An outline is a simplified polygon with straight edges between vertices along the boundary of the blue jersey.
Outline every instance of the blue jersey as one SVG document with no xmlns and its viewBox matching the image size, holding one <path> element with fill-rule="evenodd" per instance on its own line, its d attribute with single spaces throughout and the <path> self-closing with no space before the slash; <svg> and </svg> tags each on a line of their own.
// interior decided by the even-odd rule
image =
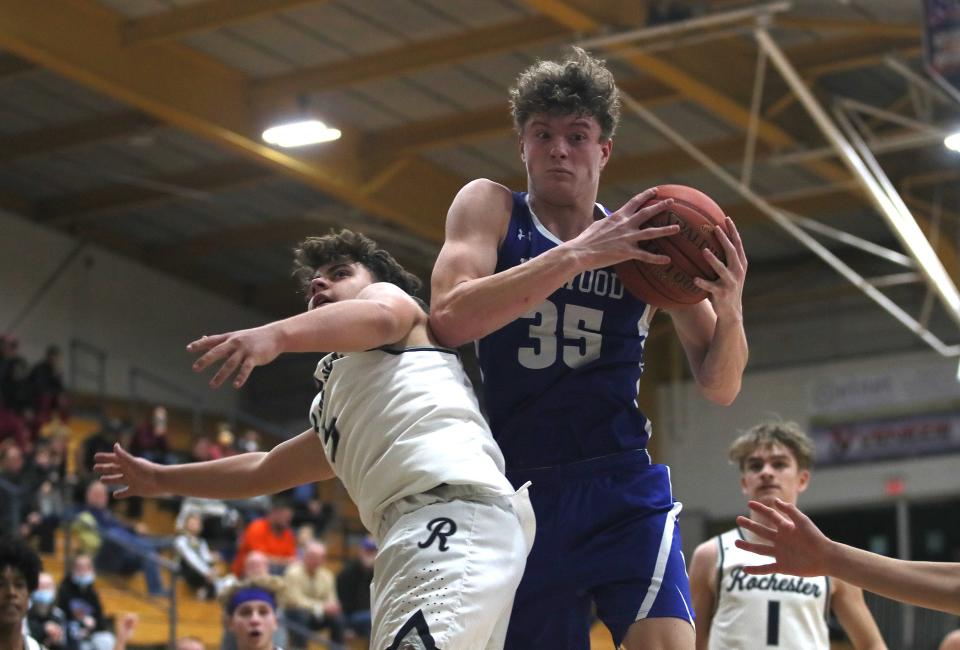
<svg viewBox="0 0 960 650">
<path fill-rule="evenodd" d="M 628 293 L 612 267 L 585 271 L 549 296 L 547 300 L 512 322 L 478 341 L 478 356 L 483 378 L 484 399 L 492 431 L 504 454 L 508 471 L 569 463 L 633 449 L 645 449 L 650 433 L 649 423 L 635 403 L 643 367 L 643 352 L 653 308 Z M 530 209 L 526 192 L 513 194 L 513 208 L 506 237 L 498 252 L 497 272 L 512 268 L 562 243 L 542 225 Z"/>
</svg>

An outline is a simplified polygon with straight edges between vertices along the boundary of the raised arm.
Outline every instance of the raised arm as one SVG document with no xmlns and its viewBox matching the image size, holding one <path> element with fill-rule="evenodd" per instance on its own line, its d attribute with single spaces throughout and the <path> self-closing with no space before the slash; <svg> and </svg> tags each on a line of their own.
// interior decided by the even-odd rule
<svg viewBox="0 0 960 650">
<path fill-rule="evenodd" d="M 485 179 L 479 179 L 466 185 L 455 198 L 447 214 L 445 240 L 434 267 L 431 282 L 431 305 L 430 326 L 437 339 L 446 346 L 455 347 L 484 336 L 511 322 L 542 301 L 579 272 L 578 259 L 568 250 L 554 249 L 523 264 L 494 275 L 499 247 L 507 231 L 512 208 L 512 194 L 506 187 Z"/>
<path fill-rule="evenodd" d="M 512 207 L 512 194 L 506 187 L 482 178 L 466 185 L 455 198 L 447 215 L 445 242 L 437 259 L 432 277 L 432 299 L 430 324 L 434 334 L 444 345 L 455 347 L 484 336 L 506 325 L 541 303 L 557 289 L 584 270 L 604 267 L 629 258 L 643 259 L 652 263 L 667 263 L 667 257 L 646 252 L 635 245 L 639 241 L 677 233 L 677 226 L 640 229 L 642 223 L 666 209 L 667 204 L 660 201 L 640 210 L 641 206 L 656 195 L 653 189 L 636 196 L 609 218 L 599 220 L 578 236 L 518 266 L 495 273 L 498 249 L 507 231 Z"/>
<path fill-rule="evenodd" d="M 96 453 L 94 469 L 105 484 L 125 487 L 114 492 L 114 497 L 153 496 L 169 494 L 220 499 L 241 499 L 276 493 L 299 485 L 333 478 L 334 473 L 328 462 L 320 440 L 312 429 L 279 444 L 268 452 L 251 452 L 211 461 L 173 465 L 159 465 L 131 455 L 116 443 L 113 452 Z"/>
<path fill-rule="evenodd" d="M 770 544 L 735 541 L 738 547 L 775 558 L 775 562 L 765 565 L 746 568 L 747 573 L 760 574 L 779 572 L 802 576 L 829 575 L 882 596 L 914 605 L 960 615 L 960 564 L 954 563 L 905 561 L 883 556 L 835 542 L 826 537 L 800 509 L 777 499 L 776 510 L 754 501 L 749 502 L 750 508 L 771 518 L 775 527 L 762 525 L 745 517 L 738 517 L 737 522 L 771 543 Z"/>
<path fill-rule="evenodd" d="M 740 391 L 742 376 L 749 355 L 743 321 L 742 294 L 747 266 L 747 260 L 740 237 L 732 220 L 727 219 L 727 232 L 717 227 L 717 237 L 725 251 L 726 265 L 708 250 L 704 249 L 704 257 L 718 274 L 718 280 L 711 282 L 699 278 L 695 280 L 697 286 L 709 292 L 710 298 L 694 305 L 669 310 L 695 380 L 703 395 L 712 402 L 725 405 L 732 403 Z"/>
<path fill-rule="evenodd" d="M 398 342 L 406 337 L 417 323 L 426 323 L 426 314 L 409 295 L 394 285 L 386 283 L 374 283 L 365 288 L 353 299 L 332 303 L 304 313 L 255 328 L 202 337 L 186 346 L 189 352 L 202 355 L 192 366 L 198 372 L 223 359 L 223 363 L 209 383 L 217 388 L 235 371 L 234 387 L 239 388 L 245 383 L 254 367 L 267 364 L 284 352 L 362 351 Z"/>
<path fill-rule="evenodd" d="M 696 650 L 706 650 L 709 646 L 709 639 L 714 612 L 716 608 L 718 550 L 716 540 L 710 539 L 697 547 L 691 559 L 689 575 L 692 602 L 696 618 Z"/>
</svg>

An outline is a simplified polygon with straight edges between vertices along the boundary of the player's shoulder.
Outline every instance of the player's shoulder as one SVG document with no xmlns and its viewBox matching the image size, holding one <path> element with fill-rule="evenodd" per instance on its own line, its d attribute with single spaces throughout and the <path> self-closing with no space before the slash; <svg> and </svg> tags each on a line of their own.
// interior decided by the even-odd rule
<svg viewBox="0 0 960 650">
<path fill-rule="evenodd" d="M 697 545 L 691 558 L 690 567 L 691 573 L 695 573 L 704 572 L 705 575 L 711 575 L 717 563 L 719 556 L 719 537 L 714 536 Z"/>
<path fill-rule="evenodd" d="M 842 600 L 850 598 L 862 598 L 863 590 L 859 587 L 843 580 L 832 577 L 828 579 L 831 599 L 843 601 Z"/>
<path fill-rule="evenodd" d="M 692 558 L 692 560 L 700 559 L 702 561 L 706 560 L 715 561 L 718 555 L 720 536 L 714 536 L 699 544 L 695 549 Z"/>
<path fill-rule="evenodd" d="M 513 194 L 508 187 L 486 178 L 481 178 L 470 181 L 462 187 L 455 201 L 470 207 L 475 206 L 486 209 L 495 208 L 500 208 L 508 212 L 512 210 Z"/>
</svg>

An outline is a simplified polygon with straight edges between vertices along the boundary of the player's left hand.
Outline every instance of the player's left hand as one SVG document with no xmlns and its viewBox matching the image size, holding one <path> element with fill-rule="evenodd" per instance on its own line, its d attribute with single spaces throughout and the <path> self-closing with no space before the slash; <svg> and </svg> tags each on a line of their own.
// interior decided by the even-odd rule
<svg viewBox="0 0 960 650">
<path fill-rule="evenodd" d="M 769 564 L 743 567 L 746 573 L 756 575 L 779 573 L 808 577 L 827 575 L 827 556 L 832 543 L 805 514 L 792 504 L 776 499 L 775 509 L 756 501 L 750 501 L 748 505 L 750 509 L 762 516 L 768 525 L 743 516 L 737 518 L 738 525 L 750 531 L 767 543 L 736 539 L 735 544 L 738 548 L 758 554 L 772 557 L 775 561 Z"/>
<path fill-rule="evenodd" d="M 742 295 L 748 263 L 739 233 L 732 219 L 727 216 L 725 227 L 715 227 L 714 234 L 724 251 L 726 264 L 707 248 L 703 248 L 703 256 L 719 277 L 713 281 L 694 277 L 694 283 L 701 289 L 707 291 L 718 317 L 722 317 L 724 313 L 742 318 Z"/>
<path fill-rule="evenodd" d="M 189 344 L 186 349 L 193 354 L 204 354 L 194 362 L 192 367 L 195 372 L 200 372 L 221 359 L 225 361 L 210 381 L 210 386 L 216 388 L 236 372 L 233 384 L 236 389 L 242 387 L 256 366 L 265 365 L 273 361 L 283 350 L 278 330 L 270 325 L 260 327 L 203 337 Z"/>
</svg>

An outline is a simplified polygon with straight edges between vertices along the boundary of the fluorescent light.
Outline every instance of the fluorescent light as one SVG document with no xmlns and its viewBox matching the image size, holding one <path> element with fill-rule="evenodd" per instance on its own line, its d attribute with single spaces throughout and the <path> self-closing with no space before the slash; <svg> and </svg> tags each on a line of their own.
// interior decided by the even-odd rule
<svg viewBox="0 0 960 650">
<path fill-rule="evenodd" d="M 329 127 L 320 120 L 306 120 L 279 125 L 269 128 L 263 132 L 262 137 L 267 143 L 286 148 L 296 147 L 336 140 L 341 137 L 341 130 Z"/>
<path fill-rule="evenodd" d="M 960 152 L 960 131 L 955 131 L 944 139 L 944 145 L 949 149 L 955 151 Z"/>
</svg>

